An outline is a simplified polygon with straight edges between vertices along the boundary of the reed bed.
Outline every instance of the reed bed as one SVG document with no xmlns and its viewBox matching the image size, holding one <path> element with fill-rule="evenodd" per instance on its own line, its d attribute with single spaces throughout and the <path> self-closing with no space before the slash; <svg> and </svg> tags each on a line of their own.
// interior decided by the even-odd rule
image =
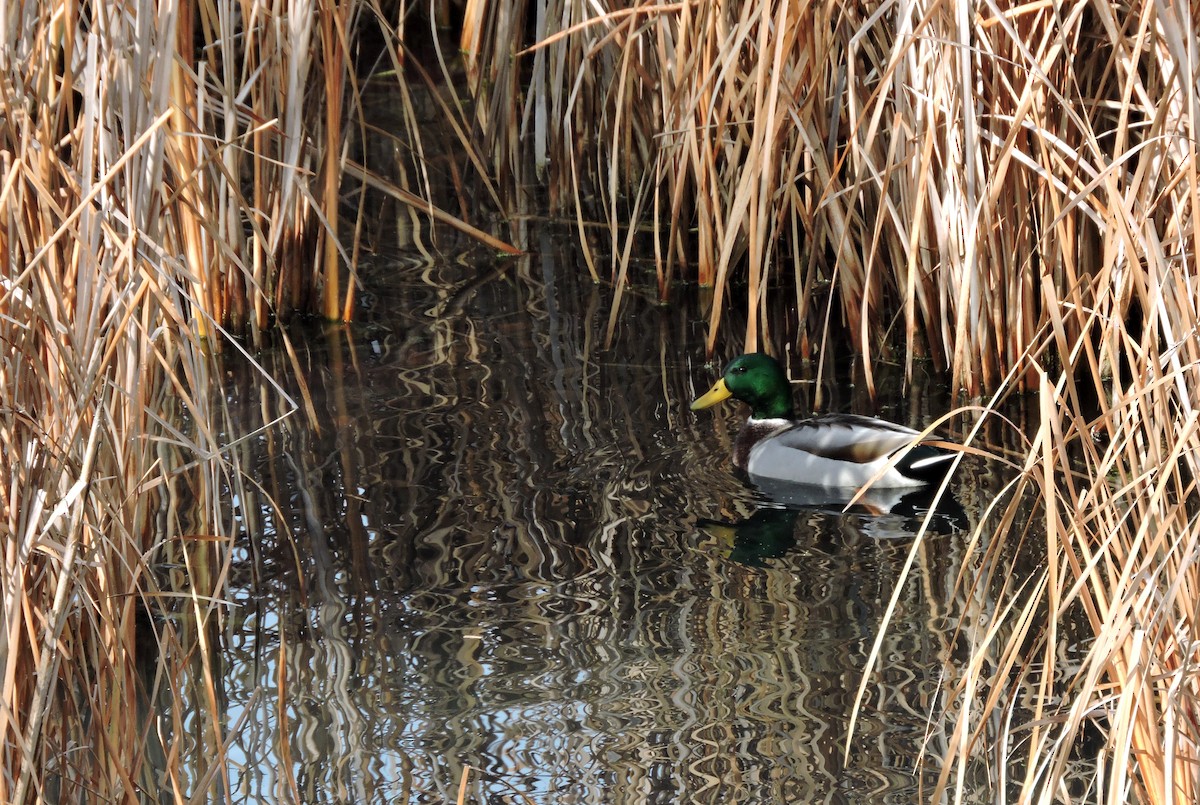
<svg viewBox="0 0 1200 805">
<path fill-rule="evenodd" d="M 1200 793 L 1197 576 L 1197 279 L 1198 163 L 1195 131 L 1200 110 L 1199 21 L 1194 6 L 1158 2 L 1037 4 L 890 3 L 632 4 L 510 4 L 471 2 L 463 40 L 482 120 L 501 154 L 522 154 L 514 144 L 524 137 L 555 201 L 583 223 L 588 210 L 605 218 L 610 237 L 608 274 L 620 293 L 631 281 L 629 243 L 649 235 L 655 251 L 659 294 L 667 298 L 677 275 L 714 287 L 707 342 L 711 351 L 732 305 L 745 308 L 743 342 L 751 349 L 771 343 L 781 326 L 762 317 L 768 295 L 794 293 L 800 355 L 820 361 L 829 339 L 848 339 L 872 361 L 932 359 L 970 396 L 1036 393 L 1043 416 L 1019 455 L 1004 457 L 1017 470 L 1010 499 L 998 507 L 1004 539 L 1020 540 L 1030 506 L 1047 522 L 1042 576 L 1012 581 L 1008 607 L 981 613 L 970 630 L 971 659 L 948 687 L 944 711 L 957 730 L 939 795 L 963 795 L 955 780 L 972 757 L 990 757 L 999 789 L 1019 801 L 1194 802 Z M 1083 732 L 1102 734 L 1101 771 L 1086 791 L 1068 790 L 1061 773 Z M 1067 660 L 1058 623 L 1068 612 L 1081 612 L 1091 630 L 1082 664 Z M 1006 572 L 989 551 L 959 581 L 968 587 Z M 529 81 L 497 53 L 523 58 Z M 525 50 L 512 42 L 521 27 L 533 31 Z"/>
<path fill-rule="evenodd" d="M 767 343 L 764 297 L 771 293 L 795 293 L 802 355 L 819 357 L 822 338 L 847 336 L 867 356 L 934 359 L 972 396 L 996 388 L 1033 347 L 1058 303 L 1104 302 L 1105 270 L 1119 272 L 1115 313 L 1124 316 L 1138 286 L 1122 271 L 1155 245 L 1138 243 L 1139 224 L 1153 223 L 1167 259 L 1187 254 L 1187 228 L 1170 201 L 1188 199 L 1190 154 L 1186 136 L 1195 94 L 1187 59 L 1195 28 L 1180 7 L 1077 2 L 1061 12 L 1042 6 L 895 3 L 876 8 L 830 3 L 614 5 L 604 14 L 573 4 L 478 3 L 468 3 L 462 41 L 477 123 L 503 174 L 519 176 L 527 160 L 548 189 L 548 200 L 581 222 L 591 213 L 602 215 L 611 235 L 609 275 L 621 291 L 629 273 L 629 239 L 647 231 L 655 247 L 659 293 L 666 299 L 678 274 L 716 288 L 709 329 L 710 350 L 730 304 L 746 305 L 745 343 Z M 1036 389 L 1036 374 L 1019 375 L 1020 388 Z"/>
<path fill-rule="evenodd" d="M 350 300 L 337 225 L 342 124 L 323 129 L 310 115 L 324 91 L 343 96 L 351 3 L 276 25 L 268 3 L 185 2 L 177 3 L 15 3 L 0 8 L 0 249 L 5 257 L 0 287 L 0 425 L 3 544 L 0 740 L 0 801 L 136 801 L 144 797 L 184 800 L 229 786 L 220 686 L 212 649 L 236 523 L 228 501 L 237 498 L 242 476 L 226 444 L 209 353 L 232 346 L 229 330 L 259 334 L 276 319 L 315 307 L 338 317 Z M 180 761 L 186 752 L 209 760 L 202 776 L 190 777 Z M 184 724 L 185 700 L 212 717 Z"/>
<path fill-rule="evenodd" d="M 1197 216 L 1198 18 L 1186 4 L 1157 2 L 998 5 L 916 2 L 615 5 L 469 1 L 463 10 L 462 61 L 471 102 L 434 93 L 468 158 L 458 217 L 428 206 L 427 213 L 451 224 L 470 217 L 468 183 L 483 186 L 485 203 L 508 206 L 530 175 L 577 224 L 591 275 L 614 282 L 614 307 L 641 276 L 632 266 L 637 247 L 653 249 L 657 293 L 666 300 L 684 277 L 712 287 L 707 346 L 713 349 L 724 321 L 745 321 L 739 339 L 751 348 L 777 340 L 787 326 L 763 315 L 779 293 L 795 298 L 798 354 L 820 362 L 830 339 L 847 337 L 871 362 L 933 360 L 970 396 L 1036 393 L 1043 417 L 1017 455 L 1011 497 L 997 504 L 1003 538 L 1018 541 L 1030 506 L 1047 522 L 1042 575 L 1013 581 L 1009 604 L 963 625 L 971 658 L 948 676 L 942 712 L 955 726 L 938 796 L 959 794 L 966 766 L 985 756 L 1015 800 L 1190 802 L 1198 799 L 1197 578 Z M 357 34 L 376 24 L 405 93 L 408 65 L 431 87 L 452 71 L 438 50 L 438 70 L 416 70 L 397 11 L 371 2 L 297 4 L 281 19 L 267 3 L 184 0 L 177 4 L 9 3 L 0 13 L 0 245 L 6 258 L 0 297 L 0 440 L 9 459 L 0 469 L 5 544 L 1 800 L 120 798 L 167 784 L 180 799 L 223 778 L 215 676 L 203 649 L 215 621 L 233 525 L 220 499 L 241 477 L 219 437 L 206 352 L 303 310 L 349 319 L 365 194 L 348 223 L 340 217 L 346 175 L 416 208 L 422 198 L 353 160 L 345 121 L 361 114 Z M 184 725 L 148 726 L 153 702 L 190 693 L 212 700 L 214 720 L 188 737 L 214 752 L 211 777 L 180 780 L 169 742 Z M 1085 792 L 1069 791 L 1061 771 L 1089 728 L 1103 735 L 1100 771 Z M 1077 610 L 1091 627 L 1082 661 L 1065 653 L 1058 619 Z M 984 551 L 959 579 L 966 588 L 1006 574 L 999 552 Z M 428 190 L 418 125 L 402 141 L 421 190 Z M 150 653 L 178 658 L 156 676 L 140 676 L 136 661 Z M 587 230 L 596 215 L 608 231 L 608 270 Z"/>
<path fill-rule="evenodd" d="M 292 3 L 285 14 L 270 2 L 85 2 L 10 3 L 0 6 L 0 245 L 5 265 L 0 281 L 0 443 L 9 459 L 0 465 L 4 549 L 0 725 L 0 801 L 129 801 L 146 796 L 185 800 L 230 787 L 226 735 L 213 648 L 238 517 L 229 501 L 246 499 L 235 446 L 224 442 L 219 373 L 210 365 L 213 353 L 241 347 L 231 333 L 258 345 L 268 328 L 301 312 L 348 320 L 355 306 L 354 264 L 367 211 L 360 192 L 357 214 L 343 215 L 344 179 L 391 188 L 378 169 L 354 162 L 364 126 L 358 71 L 363 30 L 381 30 L 395 64 L 404 61 L 397 9 L 364 2 Z M 481 239 L 484 234 L 405 189 L 389 194 Z M 209 766 L 193 778 L 183 755 L 205 758 Z M 187 712 L 210 712 L 207 723 L 182 720 Z M 404 165 L 421 165 L 418 146 Z M 298 408 L 280 392 L 279 407 Z"/>
</svg>

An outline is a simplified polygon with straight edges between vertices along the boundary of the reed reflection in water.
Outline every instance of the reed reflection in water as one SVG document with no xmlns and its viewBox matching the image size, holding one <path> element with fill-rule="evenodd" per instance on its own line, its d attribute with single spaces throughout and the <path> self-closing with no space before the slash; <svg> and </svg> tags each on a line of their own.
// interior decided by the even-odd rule
<svg viewBox="0 0 1200 805">
<path fill-rule="evenodd" d="M 558 803 L 915 801 L 937 768 L 917 773 L 922 746 L 939 755 L 944 737 L 925 723 L 938 706 L 942 670 L 963 604 L 952 593 L 965 542 L 955 518 L 972 518 L 995 492 L 983 468 L 965 468 L 954 489 L 960 508 L 924 540 L 903 593 L 847 764 L 842 761 L 848 718 L 865 660 L 918 524 L 910 513 L 842 512 L 840 505 L 768 506 L 729 469 L 729 447 L 740 413 L 735 406 L 695 416 L 687 404 L 712 381 L 716 367 L 702 363 L 697 311 L 626 299 L 613 349 L 600 349 L 609 312 L 607 298 L 578 279 L 583 272 L 549 246 L 539 256 L 505 266 L 380 264 L 368 269 L 367 284 L 377 289 L 355 331 L 292 331 L 319 428 L 297 414 L 242 445 L 249 465 L 259 467 L 262 497 L 237 501 L 247 535 L 224 639 L 229 672 L 221 694 L 240 730 L 231 736 L 246 764 L 231 786 L 240 801 L 454 802 L 465 767 L 471 766 L 468 801 Z M 277 394 L 251 386 L 252 374 L 231 363 L 226 391 L 238 435 L 251 433 L 278 414 Z M 897 421 L 928 420 L 947 404 L 932 390 L 882 411 Z M 290 374 L 282 351 L 263 356 L 278 378 Z"/>
</svg>

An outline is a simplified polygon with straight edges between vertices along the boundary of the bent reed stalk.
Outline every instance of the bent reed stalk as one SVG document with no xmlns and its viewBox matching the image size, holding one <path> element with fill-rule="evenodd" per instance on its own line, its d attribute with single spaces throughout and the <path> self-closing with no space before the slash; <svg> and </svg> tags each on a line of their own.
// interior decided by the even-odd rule
<svg viewBox="0 0 1200 805">
<path fill-rule="evenodd" d="M 972 659 L 948 685 L 943 706 L 955 729 L 938 795 L 964 796 L 953 772 L 984 756 L 1017 801 L 1070 800 L 1063 774 L 1087 721 L 1105 735 L 1100 765 L 1082 798 L 1091 801 L 1195 802 L 1200 795 L 1199 570 L 1198 430 L 1200 169 L 1196 134 L 1200 119 L 1200 22 L 1187 4 L 1158 2 L 1038 4 L 902 2 L 877 6 L 836 3 L 538 3 L 470 2 L 462 40 L 481 124 L 499 154 L 532 161 L 550 196 L 583 225 L 585 207 L 606 218 L 617 301 L 629 278 L 629 242 L 650 232 L 662 298 L 679 272 L 714 288 L 708 348 L 735 304 L 743 307 L 747 351 L 772 341 L 765 301 L 768 294 L 795 293 L 799 354 L 821 361 L 827 340 L 847 337 L 871 361 L 932 359 L 971 397 L 1025 391 L 1039 395 L 1042 407 L 1007 508 L 1000 509 L 1001 534 L 1015 541 L 1032 505 L 1047 522 L 1042 575 L 1012 589 L 971 631 Z M 1064 660 L 1057 618 L 1079 611 L 1092 632 L 1082 666 Z M 987 551 L 960 582 L 1003 576 L 998 553 Z M 1019 691 L 1033 689 L 1032 720 L 1016 724 Z M 536 30 L 535 40 L 516 45 L 521 30 Z"/>
</svg>

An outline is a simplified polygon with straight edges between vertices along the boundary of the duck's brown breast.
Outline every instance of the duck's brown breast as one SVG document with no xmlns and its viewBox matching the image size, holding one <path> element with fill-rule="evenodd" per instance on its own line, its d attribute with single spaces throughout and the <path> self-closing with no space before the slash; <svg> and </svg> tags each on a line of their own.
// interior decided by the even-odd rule
<svg viewBox="0 0 1200 805">
<path fill-rule="evenodd" d="M 736 469 L 747 471 L 750 453 L 754 446 L 763 440 L 790 427 L 792 423 L 784 419 L 748 419 L 742 427 L 735 440 L 733 454 L 733 462 Z"/>
</svg>

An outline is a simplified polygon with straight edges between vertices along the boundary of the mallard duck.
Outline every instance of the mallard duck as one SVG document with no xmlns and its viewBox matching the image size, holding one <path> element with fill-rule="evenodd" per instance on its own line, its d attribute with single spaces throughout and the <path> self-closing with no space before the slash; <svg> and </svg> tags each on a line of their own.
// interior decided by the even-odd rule
<svg viewBox="0 0 1200 805">
<path fill-rule="evenodd" d="M 692 403 L 691 410 L 703 410 L 732 397 L 750 405 L 750 415 L 735 440 L 733 463 L 751 476 L 801 484 L 840 488 L 865 486 L 875 478 L 871 488 L 917 487 L 942 479 L 949 470 L 955 454 L 917 441 L 921 434 L 913 429 L 875 418 L 849 414 L 831 414 L 796 420 L 789 385 L 782 367 L 767 354 L 751 353 L 733 360 L 710 390 Z"/>
</svg>

